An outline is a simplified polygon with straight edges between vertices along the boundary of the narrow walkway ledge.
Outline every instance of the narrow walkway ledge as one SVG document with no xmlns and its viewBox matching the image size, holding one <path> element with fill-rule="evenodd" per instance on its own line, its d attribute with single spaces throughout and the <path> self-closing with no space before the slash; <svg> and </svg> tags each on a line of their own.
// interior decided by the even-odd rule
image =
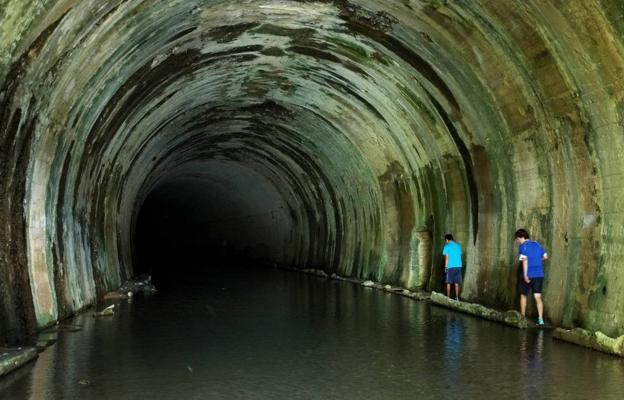
<svg viewBox="0 0 624 400">
<path fill-rule="evenodd" d="M 590 331 L 580 328 L 576 328 L 569 330 L 560 328 L 556 328 L 553 333 L 554 338 L 582 346 L 621 357 L 624 357 L 624 335 L 620 336 L 617 338 L 612 338 L 599 331 L 595 332 Z"/>
<path fill-rule="evenodd" d="M 361 280 L 353 278 L 341 276 L 333 272 L 329 277 L 326 272 L 322 270 L 312 269 L 299 270 L 299 271 L 310 274 L 330 279 L 344 281 L 361 285 L 365 287 L 385 291 L 407 297 L 420 301 L 425 300 L 429 300 L 429 294 L 422 291 L 412 291 L 405 288 L 368 280 Z"/>
<path fill-rule="evenodd" d="M 389 292 L 411 298 L 420 301 L 429 299 L 429 294 L 425 292 L 420 291 L 411 291 L 407 289 L 400 287 L 394 287 L 388 284 L 385 284 L 368 280 L 361 282 L 359 282 L 362 286 L 375 289 Z M 340 277 L 334 277 L 334 279 L 343 279 Z"/>
<path fill-rule="evenodd" d="M 329 279 L 343 281 L 361 285 L 365 287 L 389 292 L 413 299 L 419 301 L 429 300 L 430 294 L 423 291 L 414 291 L 401 287 L 370 281 L 372 280 L 362 280 L 354 278 L 341 276 L 335 273 L 329 275 L 323 270 L 310 268 L 308 269 L 300 269 L 287 266 L 279 266 L 275 265 L 275 268 L 317 276 L 325 279 Z"/>
<path fill-rule="evenodd" d="M 453 300 L 442 294 L 432 291 L 430 300 L 437 305 L 449 308 L 501 323 L 523 329 L 528 328 L 528 323 L 526 318 L 524 317 L 517 311 L 512 310 L 508 311 L 500 311 L 488 308 L 481 305 L 462 301 Z"/>
<path fill-rule="evenodd" d="M 38 352 L 35 347 L 20 347 L 18 348 L 0 348 L 0 376 L 3 376 L 37 358 Z"/>
</svg>

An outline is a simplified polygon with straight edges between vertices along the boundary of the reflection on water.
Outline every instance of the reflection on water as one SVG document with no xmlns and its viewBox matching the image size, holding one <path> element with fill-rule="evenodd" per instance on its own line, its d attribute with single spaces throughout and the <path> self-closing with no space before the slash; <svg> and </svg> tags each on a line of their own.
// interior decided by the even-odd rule
<svg viewBox="0 0 624 400">
<path fill-rule="evenodd" d="M 519 361 L 521 368 L 521 379 L 524 383 L 522 387 L 523 398 L 541 398 L 544 393 L 545 388 L 543 363 L 544 339 L 545 334 L 543 330 L 539 330 L 536 332 L 528 332 L 524 331 L 520 333 L 520 349 L 521 357 Z"/>
<path fill-rule="evenodd" d="M 0 399 L 232 399 L 379 399 L 398 398 L 613 399 L 620 398 L 624 372 L 624 360 L 552 340 L 548 331 L 522 331 L 398 296 L 353 285 L 284 271 L 231 269 L 148 297 L 137 296 L 131 304 L 119 302 L 115 317 L 97 320 L 87 315 L 80 316 L 70 323 L 82 326 L 77 333 L 61 332 L 56 344 L 44 351 L 36 363 L 0 380 Z"/>
<path fill-rule="evenodd" d="M 444 328 L 444 352 L 443 357 L 447 366 L 445 374 L 443 374 L 447 381 L 447 386 L 454 386 L 459 392 L 463 391 L 461 387 L 463 385 L 462 364 L 462 355 L 463 357 L 462 345 L 464 342 L 464 324 L 462 318 L 458 318 L 457 314 L 449 313 L 447 318 L 447 322 Z"/>
</svg>

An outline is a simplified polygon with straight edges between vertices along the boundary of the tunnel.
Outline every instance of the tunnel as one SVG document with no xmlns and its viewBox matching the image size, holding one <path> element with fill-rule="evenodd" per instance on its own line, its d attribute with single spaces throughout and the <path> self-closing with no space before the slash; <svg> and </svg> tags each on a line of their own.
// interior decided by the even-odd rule
<svg viewBox="0 0 624 400">
<path fill-rule="evenodd" d="M 248 0 L 138 0 L 134 1 L 4 0 L 0 4 L 0 342 L 11 344 L 89 307 L 133 276 L 146 272 L 166 286 L 179 277 L 246 261 L 271 268 L 314 269 L 350 278 L 380 282 L 415 291 L 442 290 L 442 249 L 445 233 L 452 233 L 465 250 L 464 299 L 501 310 L 517 309 L 514 231 L 524 227 L 547 248 L 551 257 L 543 290 L 549 317 L 556 326 L 600 331 L 613 337 L 624 334 L 623 212 L 624 8 L 619 0 L 546 1 L 360 0 Z"/>
</svg>

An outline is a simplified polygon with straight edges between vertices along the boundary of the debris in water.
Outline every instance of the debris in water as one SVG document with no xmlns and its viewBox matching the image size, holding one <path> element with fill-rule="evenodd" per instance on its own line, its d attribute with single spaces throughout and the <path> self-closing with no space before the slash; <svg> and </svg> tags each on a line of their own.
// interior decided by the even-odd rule
<svg viewBox="0 0 624 400">
<path fill-rule="evenodd" d="M 114 310 L 115 305 L 114 304 L 107 307 L 101 311 L 95 313 L 95 316 L 110 316 L 114 315 Z"/>
</svg>

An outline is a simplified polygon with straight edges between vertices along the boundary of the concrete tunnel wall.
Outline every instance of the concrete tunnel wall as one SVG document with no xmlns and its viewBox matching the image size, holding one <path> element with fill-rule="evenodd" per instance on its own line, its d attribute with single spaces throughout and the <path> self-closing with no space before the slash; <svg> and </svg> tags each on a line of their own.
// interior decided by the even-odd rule
<svg viewBox="0 0 624 400">
<path fill-rule="evenodd" d="M 624 8 L 619 0 L 539 1 L 365 0 L 305 1 L 133 0 L 0 0 L 0 339 L 10 342 L 87 306 L 133 274 L 133 235 L 139 209 L 149 194 L 177 182 L 238 198 L 230 183 L 254 182 L 257 196 L 270 193 L 280 218 L 248 222 L 276 235 L 261 235 L 245 244 L 263 251 L 255 255 L 271 262 L 423 289 L 435 287 L 440 278 L 442 235 L 450 230 L 466 248 L 465 299 L 501 308 L 516 308 L 513 232 L 523 226 L 550 251 L 545 288 L 547 315 L 556 324 L 602 331 L 612 336 L 624 334 L 623 210 Z"/>
</svg>

